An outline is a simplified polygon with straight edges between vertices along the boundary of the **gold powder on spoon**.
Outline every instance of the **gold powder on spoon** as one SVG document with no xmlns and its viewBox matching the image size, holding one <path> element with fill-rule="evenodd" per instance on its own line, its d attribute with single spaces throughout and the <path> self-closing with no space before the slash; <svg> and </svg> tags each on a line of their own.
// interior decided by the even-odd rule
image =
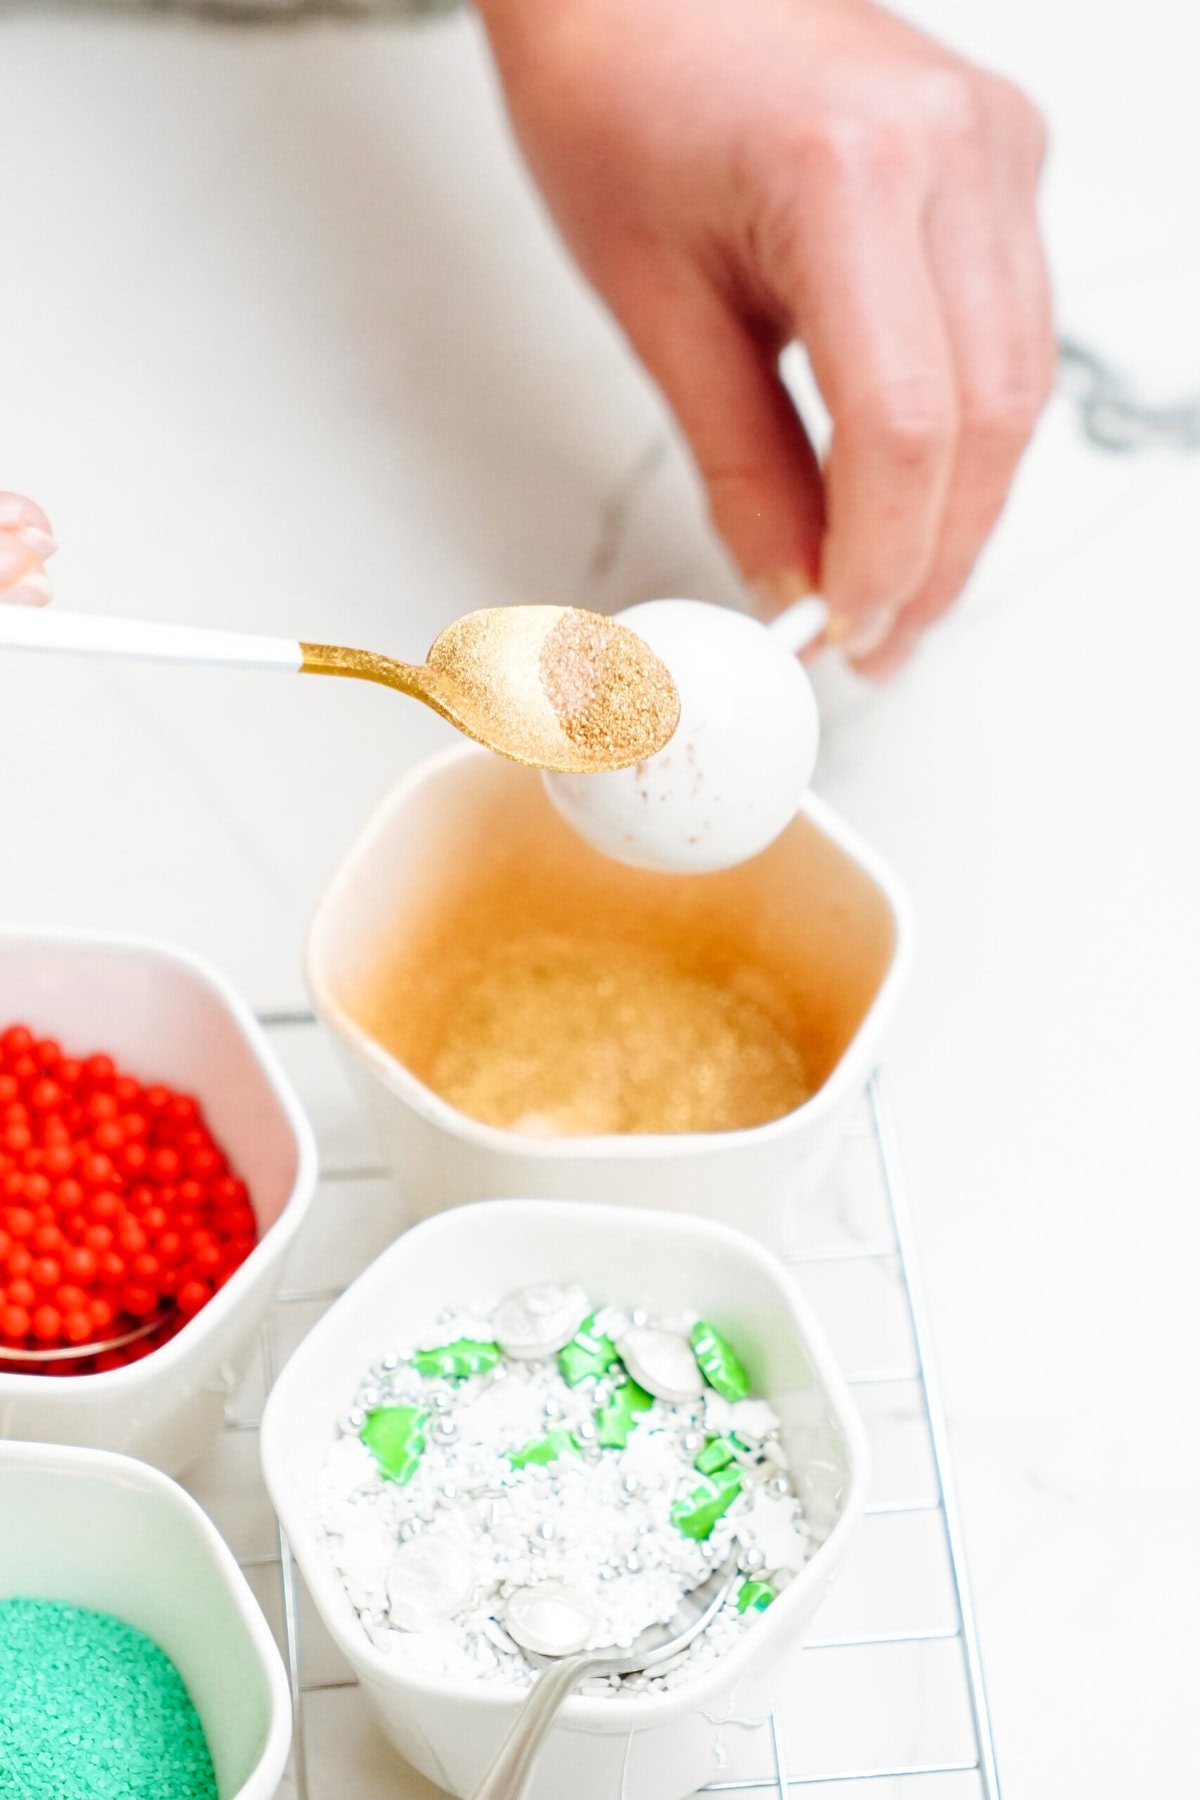
<svg viewBox="0 0 1200 1800">
<path fill-rule="evenodd" d="M 679 698 L 669 672 L 637 634 L 607 618 L 587 611 L 568 610 L 546 636 L 539 662 L 542 685 L 569 740 L 611 768 L 646 757 L 646 745 L 658 743 L 671 733 L 679 715 Z"/>
<path fill-rule="evenodd" d="M 486 609 L 466 616 L 441 635 L 431 650 L 425 672 L 449 715 L 484 742 L 519 761 L 582 774 L 626 767 L 655 754 L 671 737 L 679 718 L 679 699 L 670 673 L 642 639 L 621 623 L 586 611 L 542 606 Z"/>
</svg>

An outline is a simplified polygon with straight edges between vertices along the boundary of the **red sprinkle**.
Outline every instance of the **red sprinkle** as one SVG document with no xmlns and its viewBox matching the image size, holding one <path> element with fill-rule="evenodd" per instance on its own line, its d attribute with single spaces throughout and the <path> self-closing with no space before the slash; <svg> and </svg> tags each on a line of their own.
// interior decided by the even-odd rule
<svg viewBox="0 0 1200 1800">
<path fill-rule="evenodd" d="M 0 1033 L 0 1366 L 7 1349 L 67 1349 L 123 1334 L 158 1318 L 154 1332 L 116 1350 L 42 1366 L 47 1374 L 118 1368 L 156 1348 L 203 1308 L 254 1247 L 257 1229 L 247 1189 L 210 1133 L 198 1100 L 159 1083 L 142 1084 L 103 1052 L 77 1058 L 17 1022 Z"/>
</svg>

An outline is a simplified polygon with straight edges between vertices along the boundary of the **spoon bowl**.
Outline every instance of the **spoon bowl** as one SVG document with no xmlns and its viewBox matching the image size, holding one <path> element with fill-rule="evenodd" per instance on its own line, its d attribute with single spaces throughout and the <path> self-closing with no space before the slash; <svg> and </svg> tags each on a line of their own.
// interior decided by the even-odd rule
<svg viewBox="0 0 1200 1800">
<path fill-rule="evenodd" d="M 620 1648 L 585 1650 L 576 1655 L 554 1658 L 525 1649 L 527 1658 L 542 1671 L 496 1757 L 474 1794 L 473 1800 L 522 1800 L 538 1753 L 563 1704 L 584 1679 L 595 1676 L 622 1675 L 652 1669 L 684 1650 L 722 1610 L 739 1575 L 736 1555 L 732 1555 L 707 1580 L 684 1596 L 670 1621 L 649 1626 L 632 1644 Z"/>
</svg>

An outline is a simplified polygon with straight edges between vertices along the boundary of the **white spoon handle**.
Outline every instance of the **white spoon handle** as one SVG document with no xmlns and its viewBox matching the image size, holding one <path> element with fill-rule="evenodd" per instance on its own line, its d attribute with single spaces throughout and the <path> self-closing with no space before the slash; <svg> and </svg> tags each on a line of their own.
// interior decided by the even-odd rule
<svg viewBox="0 0 1200 1800">
<path fill-rule="evenodd" d="M 815 595 L 808 595 L 792 604 L 770 621 L 768 629 L 784 648 L 798 655 L 822 634 L 829 622 L 829 609 L 825 601 Z"/>
<path fill-rule="evenodd" d="M 303 657 L 300 641 L 242 633 L 98 615 L 72 613 L 53 607 L 43 609 L 0 604 L 0 648 L 160 662 L 187 663 L 300 673 Z"/>
</svg>

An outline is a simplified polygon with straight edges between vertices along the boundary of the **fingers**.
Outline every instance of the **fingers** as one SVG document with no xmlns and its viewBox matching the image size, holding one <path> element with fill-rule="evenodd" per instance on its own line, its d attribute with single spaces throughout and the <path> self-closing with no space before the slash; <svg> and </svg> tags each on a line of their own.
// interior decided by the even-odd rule
<svg viewBox="0 0 1200 1800">
<path fill-rule="evenodd" d="M 49 599 L 49 587 L 43 571 L 44 562 L 53 554 L 56 547 L 46 516 L 36 504 L 20 495 L 0 492 L 0 601 L 19 604 L 42 605 Z"/>
<path fill-rule="evenodd" d="M 903 608 L 885 641 L 857 663 L 864 673 L 878 676 L 892 673 L 909 654 L 923 631 L 955 601 L 1003 508 L 1019 462 L 1053 382 L 1056 354 L 1049 284 L 1037 226 L 1034 201 L 1040 156 L 1030 154 L 1032 133 L 1005 131 L 1001 141 L 982 139 L 971 153 L 975 164 L 935 199 L 927 233 L 955 366 L 960 425 L 954 465 L 936 549 L 924 583 Z"/>
<path fill-rule="evenodd" d="M 10 588 L 0 588 L 0 603 L 40 607 L 48 604 L 52 596 L 48 580 L 40 569 L 27 573 L 20 582 Z"/>
<path fill-rule="evenodd" d="M 609 294 L 632 343 L 664 393 L 685 434 L 705 485 L 711 517 L 745 576 L 758 588 L 766 614 L 775 613 L 812 589 L 816 582 L 824 522 L 821 475 L 814 453 L 778 372 L 778 343 L 754 329 L 704 277 L 690 268 L 675 276 L 656 267 L 643 267 Z"/>
<path fill-rule="evenodd" d="M 0 530 L 8 531 L 31 528 L 40 532 L 53 542 L 52 531 L 48 518 L 40 507 L 24 496 L 7 492 L 0 492 Z"/>
<path fill-rule="evenodd" d="M 820 583 L 834 619 L 828 637 L 863 655 L 886 638 L 903 606 L 920 590 L 933 565 L 952 472 L 958 433 L 958 406 L 952 352 L 921 232 L 920 210 L 905 171 L 857 160 L 810 191 L 804 218 L 796 226 L 790 284 L 794 317 L 833 422 L 833 440 L 825 472 L 828 521 Z"/>
</svg>

